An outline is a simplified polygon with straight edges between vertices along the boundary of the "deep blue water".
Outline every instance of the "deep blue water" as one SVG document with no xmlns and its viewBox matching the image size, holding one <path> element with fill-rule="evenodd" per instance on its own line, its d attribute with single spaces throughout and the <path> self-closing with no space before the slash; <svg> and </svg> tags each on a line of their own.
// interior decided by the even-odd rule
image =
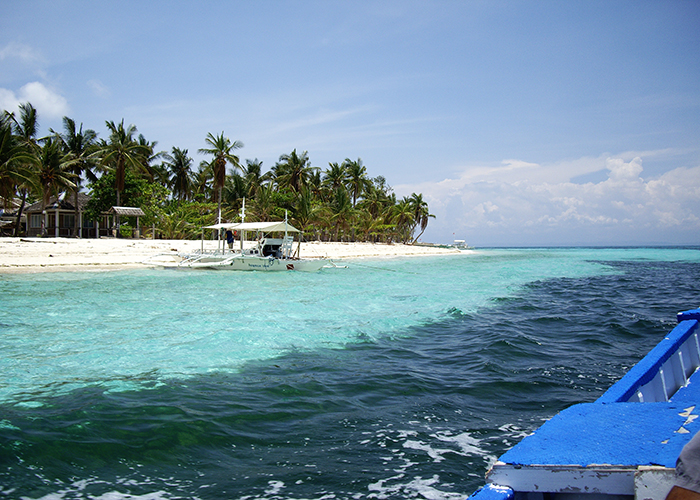
<svg viewBox="0 0 700 500">
<path fill-rule="evenodd" d="M 558 411 L 575 403 L 595 400 L 673 328 L 677 311 L 700 306 L 700 249 L 521 249 L 480 251 L 476 256 L 350 261 L 348 269 L 324 270 L 317 274 L 199 273 L 157 270 L 0 276 L 0 370 L 0 498 L 57 499 L 265 499 L 463 498 L 481 485 L 488 466 L 502 453 Z"/>
</svg>

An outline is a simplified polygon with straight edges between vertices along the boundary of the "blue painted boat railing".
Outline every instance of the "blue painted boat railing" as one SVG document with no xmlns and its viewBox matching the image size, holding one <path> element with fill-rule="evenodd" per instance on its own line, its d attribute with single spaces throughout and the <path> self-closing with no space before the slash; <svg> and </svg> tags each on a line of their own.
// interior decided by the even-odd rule
<svg viewBox="0 0 700 500">
<path fill-rule="evenodd" d="M 620 380 L 598 399 L 598 403 L 625 402 L 651 402 L 668 401 L 681 388 L 686 386 L 689 378 L 700 365 L 700 345 L 697 334 L 698 326 L 698 318 L 692 318 L 692 313 L 699 310 L 678 313 L 679 324 L 653 349 Z M 700 312 L 694 314 L 700 317 Z"/>
<path fill-rule="evenodd" d="M 620 380 L 593 403 L 575 405 L 561 412 L 502 456 L 487 474 L 487 484 L 468 498 L 475 500 L 523 500 L 564 497 L 568 499 L 609 498 L 663 498 L 672 485 L 675 462 L 682 448 L 700 429 L 698 414 L 700 399 L 700 348 L 699 331 L 700 309 L 678 313 L 677 326 Z"/>
</svg>

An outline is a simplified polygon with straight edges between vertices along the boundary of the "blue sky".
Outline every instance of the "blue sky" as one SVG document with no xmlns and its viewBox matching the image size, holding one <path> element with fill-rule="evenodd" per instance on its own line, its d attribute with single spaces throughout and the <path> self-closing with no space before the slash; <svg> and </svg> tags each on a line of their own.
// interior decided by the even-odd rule
<svg viewBox="0 0 700 500">
<path fill-rule="evenodd" d="M 439 243 L 462 239 L 475 246 L 532 245 L 700 244 L 700 1 L 388 1 L 382 2 L 290 1 L 123 1 L 117 2 L 4 0 L 0 24 L 0 108 L 13 110 L 19 102 L 30 101 L 38 108 L 42 132 L 60 128 L 64 114 L 106 136 L 105 120 L 126 120 L 162 149 L 187 148 L 197 164 L 208 131 L 244 142 L 241 159 L 261 159 L 265 170 L 294 149 L 308 152 L 313 166 L 324 169 L 332 162 L 361 158 L 371 177 L 383 175 L 399 197 L 421 192 L 435 215 L 422 239 Z"/>
</svg>

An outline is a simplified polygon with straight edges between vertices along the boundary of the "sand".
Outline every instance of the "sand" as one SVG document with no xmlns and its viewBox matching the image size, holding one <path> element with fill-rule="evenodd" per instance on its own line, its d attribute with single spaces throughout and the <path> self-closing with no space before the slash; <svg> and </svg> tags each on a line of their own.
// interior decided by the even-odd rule
<svg viewBox="0 0 700 500">
<path fill-rule="evenodd" d="M 186 253 L 201 249 L 201 240 L 163 240 L 102 238 L 95 239 L 45 238 L 0 238 L 0 273 L 60 271 L 78 271 L 153 267 L 153 263 L 169 256 L 175 257 L 179 253 Z M 328 257 L 336 262 L 349 259 L 370 258 L 386 258 L 404 256 L 442 255 L 460 253 L 459 249 L 393 244 L 308 242 L 301 245 L 301 257 Z M 216 248 L 216 242 L 206 241 L 205 248 Z"/>
</svg>

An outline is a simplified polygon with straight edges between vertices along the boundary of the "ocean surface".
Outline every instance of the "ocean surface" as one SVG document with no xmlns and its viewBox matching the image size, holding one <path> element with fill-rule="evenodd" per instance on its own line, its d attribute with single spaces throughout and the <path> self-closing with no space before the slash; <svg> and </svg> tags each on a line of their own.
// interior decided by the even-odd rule
<svg viewBox="0 0 700 500">
<path fill-rule="evenodd" d="M 173 499 L 463 499 L 483 483 L 484 473 L 497 457 L 557 412 L 575 403 L 594 401 L 673 328 L 677 311 L 700 307 L 700 248 L 484 249 L 470 255 L 347 261 L 347 269 L 325 269 L 318 273 L 240 273 L 209 271 L 148 270 L 0 275 L 0 499 L 48 499 L 150 500 Z"/>
</svg>

